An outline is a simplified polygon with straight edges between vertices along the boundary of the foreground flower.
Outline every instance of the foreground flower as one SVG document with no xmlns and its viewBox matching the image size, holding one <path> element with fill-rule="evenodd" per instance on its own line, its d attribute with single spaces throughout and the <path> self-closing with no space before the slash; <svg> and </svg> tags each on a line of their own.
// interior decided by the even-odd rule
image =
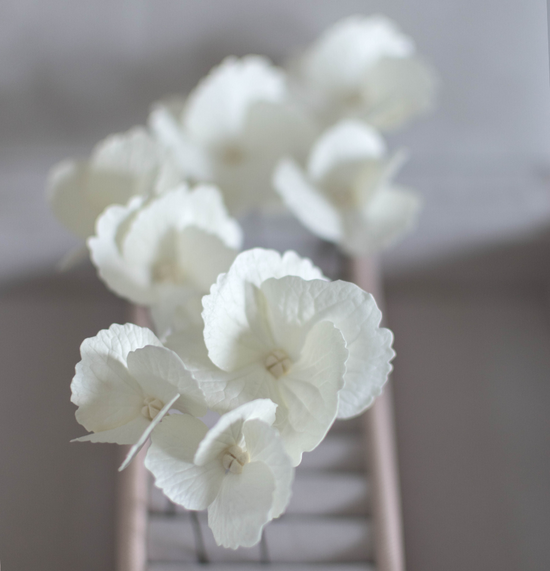
<svg viewBox="0 0 550 571">
<path fill-rule="evenodd" d="M 324 134 L 312 148 L 305 171 L 293 159 L 285 159 L 278 166 L 274 174 L 274 186 L 287 206 L 308 229 L 323 239 L 336 243 L 347 253 L 359 256 L 376 251 L 388 246 L 413 226 L 420 204 L 418 197 L 411 191 L 394 185 L 391 180 L 403 160 L 402 153 L 388 159 L 385 143 L 381 136 L 371 127 L 358 121 L 347 120 L 339 123 Z"/>
<path fill-rule="evenodd" d="M 274 423 L 276 406 L 272 401 L 260 399 L 244 405 L 224 415 L 210 431 L 201 421 L 187 415 L 173 415 L 165 419 L 155 430 L 145 462 L 146 467 L 154 474 L 156 484 L 174 502 L 192 510 L 208 509 L 208 522 L 217 544 L 228 548 L 250 547 L 259 542 L 264 525 L 282 514 L 289 502 L 294 472 L 277 431 L 270 426 Z"/>
<path fill-rule="evenodd" d="M 271 175 L 274 165 L 281 156 L 289 154 L 299 157 L 305 153 L 315 133 L 311 121 L 289 101 L 284 73 L 263 57 L 248 56 L 241 59 L 228 57 L 201 81 L 184 104 L 177 102 L 155 105 L 150 120 L 151 127 L 182 168 L 198 181 L 209 181 L 218 185 L 223 192 L 225 202 L 232 213 L 239 214 L 252 207 L 262 206 L 276 198 L 271 186 Z"/>
<path fill-rule="evenodd" d="M 268 398 L 278 404 L 275 426 L 279 431 L 294 465 L 299 465 L 303 452 L 311 451 L 321 442 L 336 417 L 347 418 L 361 413 L 380 392 L 390 370 L 392 336 L 390 331 L 379 328 L 381 314 L 371 296 L 353 284 L 340 281 L 330 282 L 313 275 L 311 264 L 290 251 L 282 257 L 274 251 L 255 249 L 239 254 L 227 274 L 221 275 L 208 296 L 203 297 L 204 340 L 209 360 L 199 364 L 200 354 L 181 344 L 176 350 L 193 370 L 212 408 L 223 411 L 259 397 Z"/>
<path fill-rule="evenodd" d="M 87 161 L 64 161 L 53 167 L 50 173 L 48 183 L 48 196 L 52 210 L 63 225 L 75 234 L 84 239 L 93 234 L 97 217 L 111 204 L 126 204 L 131 197 L 138 195 L 148 195 L 161 190 L 166 185 L 178 183 L 181 177 L 160 146 L 148 133 L 145 129 L 137 127 L 125 133 L 112 135 L 97 145 Z"/>
<path fill-rule="evenodd" d="M 157 314 L 171 313 L 177 307 L 192 315 L 200 313 L 200 297 L 207 292 L 219 273 L 227 270 L 235 257 L 242 240 L 241 231 L 237 223 L 227 215 L 219 191 L 214 187 L 200 186 L 190 190 L 184 185 L 148 200 L 142 197 L 133 198 L 127 206 L 110 206 L 99 219 L 97 225 L 97 235 L 88 240 L 91 256 L 100 276 L 113 291 L 135 303 L 155 307 Z"/>
<path fill-rule="evenodd" d="M 204 396 L 197 383 L 176 354 L 163 346 L 151 331 L 131 324 L 121 325 L 114 324 L 107 330 L 102 330 L 94 337 L 86 339 L 81 346 L 81 360 L 76 367 L 76 373 L 71 384 L 72 396 L 71 401 L 78 406 L 76 420 L 93 434 L 76 439 L 78 441 L 103 442 L 134 445 L 121 468 L 125 467 L 145 442 L 153 430 L 171 408 L 188 415 L 203 416 L 207 410 Z"/>
<path fill-rule="evenodd" d="M 394 22 L 382 16 L 352 16 L 337 23 L 327 30 L 292 66 L 291 73 L 299 94 L 329 123 L 344 117 L 355 117 L 360 118 L 381 129 L 394 129 L 419 114 L 426 112 L 432 107 L 435 94 L 435 81 L 433 73 L 415 54 L 415 47 L 411 38 L 402 34 Z"/>
</svg>

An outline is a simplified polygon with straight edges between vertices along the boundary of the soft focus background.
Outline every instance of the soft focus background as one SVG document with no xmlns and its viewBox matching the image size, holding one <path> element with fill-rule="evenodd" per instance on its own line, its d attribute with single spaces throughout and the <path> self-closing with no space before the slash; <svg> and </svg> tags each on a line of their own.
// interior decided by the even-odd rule
<svg viewBox="0 0 550 571">
<path fill-rule="evenodd" d="M 307 44 L 336 19 L 356 13 L 382 12 L 397 20 L 439 72 L 442 86 L 438 111 L 390 138 L 393 145 L 407 145 L 412 156 L 400 179 L 425 196 L 425 207 L 417 232 L 383 257 L 388 322 L 396 334 L 395 391 L 408 571 L 542 571 L 550 568 L 550 107 L 546 3 L 542 0 L 383 0 L 89 0 L 2 0 L 0 7 L 0 357 L 2 372 L 0 411 L 0 557 L 5 569 L 38 569 L 42 571 L 113 570 L 113 526 L 116 450 L 111 446 L 69 444 L 69 439 L 82 434 L 69 401 L 69 386 L 81 341 L 109 324 L 127 320 L 126 306 L 103 288 L 88 265 L 63 275 L 56 273 L 55 264 L 76 242 L 49 214 L 42 191 L 49 166 L 68 156 L 84 156 L 106 135 L 145 122 L 150 103 L 164 95 L 190 89 L 204 73 L 228 54 L 262 53 L 280 63 L 290 50 Z M 306 233 L 295 229 L 296 247 L 306 253 L 313 243 Z"/>
</svg>

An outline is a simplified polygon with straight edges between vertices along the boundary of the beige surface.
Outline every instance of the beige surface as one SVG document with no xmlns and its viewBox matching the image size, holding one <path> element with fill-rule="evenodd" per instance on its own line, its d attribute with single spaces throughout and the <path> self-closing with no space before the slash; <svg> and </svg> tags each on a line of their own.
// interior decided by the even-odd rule
<svg viewBox="0 0 550 571">
<path fill-rule="evenodd" d="M 515 247 L 432 270 L 431 275 L 392 283 L 387 294 L 388 317 L 396 336 L 394 387 L 402 484 L 407 562 L 407 571 L 439 570 L 452 571 L 547 571 L 550 567 L 550 316 L 548 266 L 550 247 L 540 259 L 546 263 L 534 264 L 541 245 L 519 249 Z"/>
<path fill-rule="evenodd" d="M 99 329 L 124 319 L 124 306 L 93 283 L 93 274 L 83 281 L 66 276 L 39 278 L 0 292 L 0 361 L 2 365 L 0 411 L 0 557 L 3 570 L 77 571 L 106 571 L 114 567 L 114 519 L 116 447 L 68 442 L 85 433 L 74 419 L 75 406 L 70 403 L 70 384 L 79 355 L 79 345 L 85 337 L 95 335 Z"/>
</svg>

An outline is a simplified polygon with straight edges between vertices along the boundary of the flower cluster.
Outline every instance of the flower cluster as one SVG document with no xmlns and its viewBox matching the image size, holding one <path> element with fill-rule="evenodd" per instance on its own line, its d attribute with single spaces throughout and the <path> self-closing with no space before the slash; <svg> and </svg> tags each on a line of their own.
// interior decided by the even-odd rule
<svg viewBox="0 0 550 571">
<path fill-rule="evenodd" d="M 236 217 L 256 208 L 281 208 L 281 201 L 313 233 L 340 246 L 346 253 L 367 254 L 385 247 L 412 227 L 420 204 L 415 194 L 392 183 L 404 154 L 389 155 L 380 132 L 395 129 L 432 108 L 437 84 L 432 70 L 417 54 L 413 40 L 401 32 L 395 23 L 382 16 L 353 16 L 336 23 L 300 55 L 291 59 L 285 67 L 277 67 L 264 57 L 252 55 L 241 58 L 229 57 L 211 70 L 187 96 L 154 103 L 146 127 L 136 127 L 127 133 L 111 136 L 97 146 L 87 161 L 64 161 L 51 170 L 48 193 L 54 214 L 70 230 L 85 239 L 94 234 L 102 218 L 116 205 L 127 205 L 131 198 L 140 196 L 144 203 L 181 185 L 207 184 L 217 187 L 230 214 Z M 104 262 L 94 261 L 102 273 Z"/>
<path fill-rule="evenodd" d="M 292 251 L 281 256 L 278 252 L 256 248 L 239 254 L 226 273 L 222 273 L 202 301 L 204 328 L 188 328 L 170 333 L 164 344 L 149 330 L 135 325 L 115 325 L 84 341 L 72 386 L 72 400 L 78 407 L 77 420 L 92 433 L 77 440 L 133 445 L 121 469 L 125 467 L 150 436 L 151 440 L 145 464 L 155 477 L 156 483 L 171 500 L 191 510 L 208 509 L 208 521 L 218 544 L 227 547 L 251 546 L 258 542 L 264 525 L 284 512 L 289 500 L 295 467 L 300 464 L 303 454 L 317 448 L 336 418 L 347 418 L 361 414 L 381 391 L 389 373 L 393 356 L 391 331 L 380 327 L 381 314 L 372 296 L 351 283 L 326 280 L 318 268 Z M 221 415 L 216 425 L 209 430 L 199 418 L 207 412 L 207 407 Z"/>
<path fill-rule="evenodd" d="M 261 56 L 229 57 L 212 70 L 187 96 L 154 103 L 147 125 L 110 137 L 96 146 L 88 161 L 64 161 L 51 170 L 47 192 L 54 213 L 65 226 L 86 241 L 92 261 L 105 285 L 123 298 L 149 309 L 155 332 L 135 325 L 115 325 L 84 341 L 71 388 L 77 419 L 91 434 L 76 440 L 131 445 L 122 470 L 149 439 L 146 465 L 168 498 L 190 510 L 208 509 L 208 521 L 218 544 L 232 548 L 257 544 L 265 524 L 283 513 L 289 501 L 295 466 L 322 441 L 335 419 L 360 415 L 380 393 L 390 371 L 392 332 L 380 327 L 381 314 L 372 296 L 351 283 L 328 280 L 312 262 L 291 251 L 283 254 L 258 248 L 240 252 L 243 236 L 236 217 L 254 209 L 287 207 L 309 230 L 352 255 L 369 254 L 387 246 L 412 226 L 420 203 L 414 193 L 393 183 L 405 153 L 390 153 L 380 131 L 394 129 L 432 106 L 435 82 L 431 69 L 416 56 L 414 42 L 383 16 L 355 17 L 338 22 L 300 55 L 281 68 Z M 210 430 L 201 418 L 210 410 L 220 417 Z"/>
</svg>

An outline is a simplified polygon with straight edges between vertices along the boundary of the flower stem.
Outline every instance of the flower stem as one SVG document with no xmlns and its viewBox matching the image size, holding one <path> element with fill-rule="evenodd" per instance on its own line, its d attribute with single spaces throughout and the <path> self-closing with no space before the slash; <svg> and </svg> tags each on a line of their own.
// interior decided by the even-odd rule
<svg viewBox="0 0 550 571">
<path fill-rule="evenodd" d="M 198 517 L 197 512 L 194 511 L 190 511 L 191 520 L 195 542 L 195 548 L 197 559 L 198 564 L 208 564 L 209 562 L 206 551 L 204 540 L 200 523 Z"/>
<path fill-rule="evenodd" d="M 271 562 L 269 555 L 269 552 L 266 539 L 265 532 L 263 532 L 261 537 L 260 544 L 260 563 L 263 564 L 270 564 Z"/>
</svg>

